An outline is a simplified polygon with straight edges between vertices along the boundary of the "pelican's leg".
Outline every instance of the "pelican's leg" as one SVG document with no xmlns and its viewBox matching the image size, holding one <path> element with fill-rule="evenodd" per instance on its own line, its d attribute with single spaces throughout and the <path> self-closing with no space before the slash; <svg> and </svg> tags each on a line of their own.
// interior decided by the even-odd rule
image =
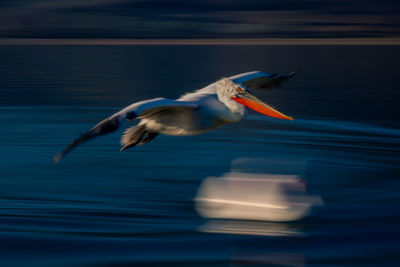
<svg viewBox="0 0 400 267">
<path fill-rule="evenodd" d="M 121 145 L 123 145 L 123 146 L 120 151 L 122 151 L 130 147 L 138 145 L 143 139 L 146 133 L 147 133 L 145 125 L 139 125 L 126 129 L 121 139 Z"/>
<path fill-rule="evenodd" d="M 138 145 L 142 140 L 142 139 L 137 140 L 139 141 L 132 142 L 125 145 L 121 148 L 120 152 L 121 152 L 130 147 Z M 143 138 L 143 136 L 140 137 Z"/>
<path fill-rule="evenodd" d="M 120 151 L 122 151 L 133 146 L 140 146 L 145 144 L 149 142 L 155 138 L 157 135 L 158 137 L 158 133 L 150 132 L 145 132 L 143 135 L 139 136 L 136 140 L 129 143 L 123 146 Z"/>
<path fill-rule="evenodd" d="M 141 140 L 139 144 L 136 145 L 140 146 L 143 145 L 151 141 L 156 137 L 158 136 L 158 133 L 154 132 L 148 132 L 146 136 L 147 137 L 145 137 Z"/>
</svg>

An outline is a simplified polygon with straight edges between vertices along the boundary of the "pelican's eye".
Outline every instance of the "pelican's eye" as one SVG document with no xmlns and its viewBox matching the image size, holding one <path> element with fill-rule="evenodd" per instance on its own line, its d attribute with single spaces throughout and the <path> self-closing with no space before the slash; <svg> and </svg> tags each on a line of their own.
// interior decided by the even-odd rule
<svg viewBox="0 0 400 267">
<path fill-rule="evenodd" d="M 241 87 L 240 86 L 237 88 L 237 92 L 242 93 L 246 91 Z"/>
</svg>

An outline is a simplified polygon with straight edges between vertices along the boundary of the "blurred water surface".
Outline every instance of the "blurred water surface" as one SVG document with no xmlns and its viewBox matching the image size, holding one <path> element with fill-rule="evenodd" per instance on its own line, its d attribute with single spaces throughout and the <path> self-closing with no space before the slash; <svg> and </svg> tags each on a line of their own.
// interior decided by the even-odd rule
<svg viewBox="0 0 400 267">
<path fill-rule="evenodd" d="M 4 266 L 222 266 L 398 266 L 400 249 L 400 156 L 400 123 L 398 64 L 400 60 L 400 47 L 396 46 L 0 46 L 0 264 Z M 130 103 L 159 96 L 175 98 L 187 91 L 200 88 L 222 77 L 250 71 L 288 72 L 300 66 L 302 71 L 282 88 L 271 91 L 254 90 L 255 94 L 283 112 L 296 118 L 292 123 L 250 113 L 246 121 L 226 126 L 201 136 L 185 137 L 160 136 L 145 146 L 119 153 L 119 133 L 101 137 L 79 147 L 58 164 L 52 163 L 52 157 L 69 142 L 97 122 Z M 304 219 L 291 222 L 275 222 L 229 221 L 247 229 L 270 234 L 263 235 L 224 233 L 207 233 L 200 230 L 208 222 L 195 211 L 195 200 L 200 184 L 208 177 L 219 177 L 239 166 L 239 171 L 275 175 L 297 175 L 305 181 L 309 194 L 320 196 L 325 205 L 312 208 Z"/>
</svg>

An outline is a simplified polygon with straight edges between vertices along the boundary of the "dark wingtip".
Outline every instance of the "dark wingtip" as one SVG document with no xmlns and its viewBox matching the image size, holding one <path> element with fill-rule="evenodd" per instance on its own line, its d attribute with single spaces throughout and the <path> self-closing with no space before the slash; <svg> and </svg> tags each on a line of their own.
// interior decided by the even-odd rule
<svg viewBox="0 0 400 267">
<path fill-rule="evenodd" d="M 87 132 L 81 135 L 71 143 L 63 150 L 54 156 L 53 159 L 54 162 L 57 163 L 67 154 L 74 148 L 80 144 L 100 135 L 104 135 L 113 132 L 118 129 L 118 128 L 120 124 L 120 116 L 116 116 L 114 117 L 108 118 L 99 123 L 90 130 Z"/>
<path fill-rule="evenodd" d="M 87 133 L 83 134 L 68 145 L 65 149 L 58 153 L 53 157 L 53 161 L 56 163 L 57 163 L 67 154 L 74 148 L 78 145 L 90 139 L 91 138 L 95 137 L 95 136 L 92 131 L 88 131 Z"/>
<path fill-rule="evenodd" d="M 301 68 L 302 67 L 297 67 L 295 70 L 286 75 L 287 78 L 290 78 L 294 76 L 299 72 L 300 72 Z"/>
<path fill-rule="evenodd" d="M 57 163 L 55 164 L 59 163 L 59 161 L 63 158 L 64 154 L 63 152 L 60 152 L 56 154 L 53 158 L 54 163 Z"/>
<path fill-rule="evenodd" d="M 65 156 L 74 146 L 75 145 L 74 142 L 69 145 L 63 150 L 56 154 L 53 158 L 54 163 L 56 163 L 56 164 L 60 162 Z"/>
</svg>

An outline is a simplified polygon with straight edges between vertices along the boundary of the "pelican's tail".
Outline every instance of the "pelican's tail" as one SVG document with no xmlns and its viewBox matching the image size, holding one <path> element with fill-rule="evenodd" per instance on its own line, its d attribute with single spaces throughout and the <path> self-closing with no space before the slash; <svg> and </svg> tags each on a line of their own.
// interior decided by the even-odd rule
<svg viewBox="0 0 400 267">
<path fill-rule="evenodd" d="M 143 124 L 135 126 L 126 129 L 121 139 L 121 145 L 123 146 L 120 151 L 122 151 L 130 147 L 135 146 L 139 146 L 147 143 L 154 139 L 158 134 L 159 133 L 150 132 L 146 130 L 146 126 Z"/>
</svg>

